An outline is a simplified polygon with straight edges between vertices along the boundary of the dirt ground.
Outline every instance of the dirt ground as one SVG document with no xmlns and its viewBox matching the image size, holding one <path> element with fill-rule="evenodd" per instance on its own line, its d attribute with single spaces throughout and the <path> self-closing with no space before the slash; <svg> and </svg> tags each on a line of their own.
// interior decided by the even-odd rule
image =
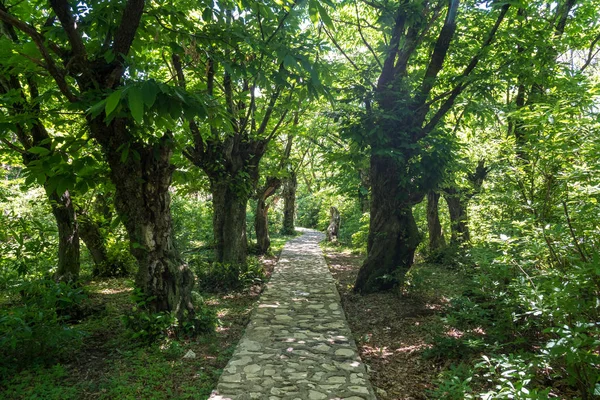
<svg viewBox="0 0 600 400">
<path fill-rule="evenodd" d="M 380 400 L 428 399 L 427 392 L 433 388 L 433 383 L 441 368 L 432 361 L 422 358 L 421 352 L 428 347 L 427 340 L 439 327 L 439 319 L 436 315 L 441 308 L 443 300 L 435 301 L 417 296 L 404 294 L 399 291 L 360 296 L 352 292 L 352 287 L 363 259 L 361 255 L 332 251 L 326 248 L 325 255 L 331 271 L 337 282 L 344 309 L 362 358 L 370 370 L 370 379 Z"/>
</svg>

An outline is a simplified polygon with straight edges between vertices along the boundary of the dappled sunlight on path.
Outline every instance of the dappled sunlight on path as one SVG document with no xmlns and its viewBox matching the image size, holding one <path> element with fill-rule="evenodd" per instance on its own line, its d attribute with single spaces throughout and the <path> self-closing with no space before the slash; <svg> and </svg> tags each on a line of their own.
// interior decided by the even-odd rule
<svg viewBox="0 0 600 400">
<path fill-rule="evenodd" d="M 248 327 L 235 352 L 225 369 L 211 398 L 217 400 L 267 399 L 271 400 L 286 399 L 310 400 L 329 399 L 369 400 L 376 399 L 367 378 L 365 366 L 361 361 L 341 307 L 339 295 L 318 244 L 324 234 L 310 230 L 303 230 L 303 235 L 288 242 L 283 250 L 279 261 Z"/>
</svg>

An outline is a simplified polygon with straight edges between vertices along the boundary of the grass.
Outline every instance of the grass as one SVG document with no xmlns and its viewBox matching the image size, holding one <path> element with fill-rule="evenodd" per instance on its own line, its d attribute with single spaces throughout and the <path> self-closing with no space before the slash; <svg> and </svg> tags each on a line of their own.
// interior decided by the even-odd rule
<svg viewBox="0 0 600 400">
<path fill-rule="evenodd" d="M 68 349 L 69 354 L 64 363 L 44 366 L 34 366 L 17 372 L 0 386 L 0 397 L 15 399 L 41 398 L 46 399 L 110 399 L 114 398 L 131 399 L 189 399 L 207 398 L 219 377 L 245 327 L 258 294 L 250 292 L 205 295 L 206 302 L 220 317 L 216 333 L 198 338 L 179 341 L 167 338 L 151 346 L 141 346 L 128 338 L 120 318 L 132 305 L 129 296 L 132 290 L 132 281 L 113 279 L 105 281 L 94 281 L 87 285 L 93 304 L 104 306 L 103 310 L 81 322 L 76 326 L 85 336 L 82 344 Z M 195 359 L 184 359 L 183 355 L 190 349 L 197 355 Z"/>
<path fill-rule="evenodd" d="M 208 307 L 214 310 L 219 320 L 215 333 L 191 339 L 177 339 L 166 338 L 150 346 L 144 346 L 131 341 L 120 318 L 134 306 L 130 297 L 133 291 L 132 279 L 121 278 L 90 281 L 86 284 L 93 314 L 73 325 L 84 335 L 82 343 L 67 346 L 65 358 L 50 365 L 32 365 L 13 374 L 0 383 L 0 398 L 21 399 L 174 399 L 207 399 L 215 386 L 222 371 L 232 354 L 249 320 L 252 309 L 261 292 L 261 286 L 254 286 L 237 292 L 221 293 L 202 293 Z M 259 258 L 269 276 L 278 255 L 290 236 L 272 235 L 272 255 Z M 195 358 L 182 357 L 190 350 L 196 354 Z"/>
</svg>

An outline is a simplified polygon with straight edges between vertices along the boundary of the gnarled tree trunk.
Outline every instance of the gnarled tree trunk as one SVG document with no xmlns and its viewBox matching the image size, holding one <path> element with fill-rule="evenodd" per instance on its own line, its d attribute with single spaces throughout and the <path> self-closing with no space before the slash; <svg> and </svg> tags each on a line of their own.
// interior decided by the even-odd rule
<svg viewBox="0 0 600 400">
<path fill-rule="evenodd" d="M 408 9 L 403 2 L 396 10 L 387 49 L 373 98 L 378 111 L 370 113 L 368 100 L 364 125 L 373 127 L 369 133 L 370 144 L 371 214 L 367 257 L 359 272 L 355 286 L 355 292 L 370 292 L 379 290 L 401 281 L 413 262 L 414 253 L 421 238 L 412 214 L 412 206 L 422 200 L 428 188 L 437 183 L 423 180 L 422 170 L 433 166 L 423 164 L 424 147 L 421 140 L 429 136 L 452 108 L 457 98 L 468 85 L 459 83 L 449 91 L 447 97 L 438 104 L 432 99 L 437 90 L 446 91 L 439 87 L 437 78 L 446 61 L 456 29 L 460 6 L 460 0 L 451 0 L 444 3 L 447 7 L 443 24 L 439 30 L 431 36 L 435 44 L 427 44 L 425 59 L 414 56 L 424 37 L 431 35 L 430 29 L 433 25 L 411 17 L 416 9 Z M 499 11 L 496 20 L 478 49 L 458 76 L 461 81 L 469 77 L 492 42 L 498 29 L 511 5 L 506 3 Z M 414 67 L 425 69 L 417 84 L 411 71 Z M 427 16 L 432 10 L 422 2 L 420 12 Z M 438 16 L 429 14 L 433 21 Z"/>
<path fill-rule="evenodd" d="M 57 224 L 59 244 L 58 255 L 58 265 L 54 276 L 56 280 L 71 282 L 78 279 L 80 270 L 80 252 L 79 231 L 74 206 L 69 191 L 65 191 L 60 197 L 55 191 L 50 192 L 46 191 L 51 204 L 51 208 Z"/>
<path fill-rule="evenodd" d="M 429 191 L 427 195 L 427 220 L 429 236 L 429 249 L 432 251 L 437 250 L 445 246 L 445 239 L 443 235 L 442 228 L 439 217 L 439 205 L 440 193 L 433 191 Z"/>
<path fill-rule="evenodd" d="M 171 200 L 169 191 L 174 167 L 170 162 L 172 151 L 172 136 L 167 133 L 155 145 L 133 142 L 127 126 L 127 120 L 117 118 L 107 125 L 100 117 L 89 121 L 90 128 L 93 136 L 101 145 L 111 170 L 111 179 L 115 186 L 115 207 L 123 221 L 131 243 L 131 252 L 137 261 L 139 267 L 136 277 L 136 286 L 142 290 L 145 295 L 153 298 L 149 305 L 153 312 L 166 311 L 174 312 L 181 321 L 193 317 L 194 311 L 191 299 L 191 292 L 194 282 L 193 274 L 183 261 L 174 245 L 171 212 Z M 122 159 L 121 146 L 126 142 L 139 156 Z"/>
<path fill-rule="evenodd" d="M 448 188 L 444 197 L 448 205 L 451 223 L 451 228 L 452 232 L 451 241 L 452 244 L 462 244 L 468 242 L 470 239 L 469 229 L 467 224 L 468 220 L 466 200 L 456 188 Z"/>
<path fill-rule="evenodd" d="M 284 202 L 284 209 L 282 234 L 287 235 L 291 235 L 295 233 L 295 207 L 297 184 L 297 176 L 295 172 L 291 170 L 289 177 L 284 180 L 283 185 L 282 195 Z"/>
<path fill-rule="evenodd" d="M 270 241 L 268 225 L 268 212 L 269 206 L 266 201 L 268 197 L 272 196 L 281 185 L 281 180 L 273 177 L 268 177 L 265 185 L 257 191 L 257 204 L 255 218 L 255 229 L 257 240 L 258 254 L 263 254 L 267 253 L 270 247 Z"/>
<path fill-rule="evenodd" d="M 104 268 L 108 266 L 108 256 L 104 238 L 100 230 L 100 226 L 96 222 L 92 220 L 90 216 L 84 214 L 80 214 L 78 219 L 80 236 L 91 255 L 94 263 L 93 275 L 95 276 L 99 275 Z"/>
<path fill-rule="evenodd" d="M 228 180 L 211 181 L 211 189 L 213 205 L 213 225 L 215 244 L 215 260 L 221 263 L 234 265 L 235 264 L 241 265 L 246 263 L 247 251 L 246 220 L 246 208 L 249 197 L 243 190 L 238 190 L 234 189 Z"/>
<path fill-rule="evenodd" d="M 327 240 L 331 242 L 336 242 L 339 234 L 340 225 L 341 219 L 339 210 L 335 207 L 332 206 L 330 209 L 330 221 L 329 225 L 327 229 Z"/>
<path fill-rule="evenodd" d="M 370 293 L 391 288 L 398 284 L 412 265 L 415 251 L 421 239 L 420 234 L 412 213 L 412 204 L 416 201 L 408 196 L 409 190 L 401 184 L 407 180 L 402 179 L 400 170 L 395 159 L 389 156 L 373 154 L 371 158 L 371 213 L 369 234 L 367 246 L 368 254 L 360 270 L 355 283 L 354 290 L 361 293 Z"/>
</svg>

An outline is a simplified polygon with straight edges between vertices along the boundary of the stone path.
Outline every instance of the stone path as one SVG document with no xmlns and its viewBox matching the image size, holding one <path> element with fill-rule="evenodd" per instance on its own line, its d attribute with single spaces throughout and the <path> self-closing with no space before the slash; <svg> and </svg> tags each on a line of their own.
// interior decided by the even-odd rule
<svg viewBox="0 0 600 400">
<path fill-rule="evenodd" d="M 318 400 L 325 399 L 370 400 L 376 399 L 368 379 L 366 368 L 361 361 L 341 307 L 339 295 L 318 244 L 324 235 L 315 231 L 303 230 L 303 235 L 288 242 L 284 248 L 270 281 L 235 352 L 226 367 L 210 400 L 243 400 L 247 399 L 276 400 Z"/>
</svg>

